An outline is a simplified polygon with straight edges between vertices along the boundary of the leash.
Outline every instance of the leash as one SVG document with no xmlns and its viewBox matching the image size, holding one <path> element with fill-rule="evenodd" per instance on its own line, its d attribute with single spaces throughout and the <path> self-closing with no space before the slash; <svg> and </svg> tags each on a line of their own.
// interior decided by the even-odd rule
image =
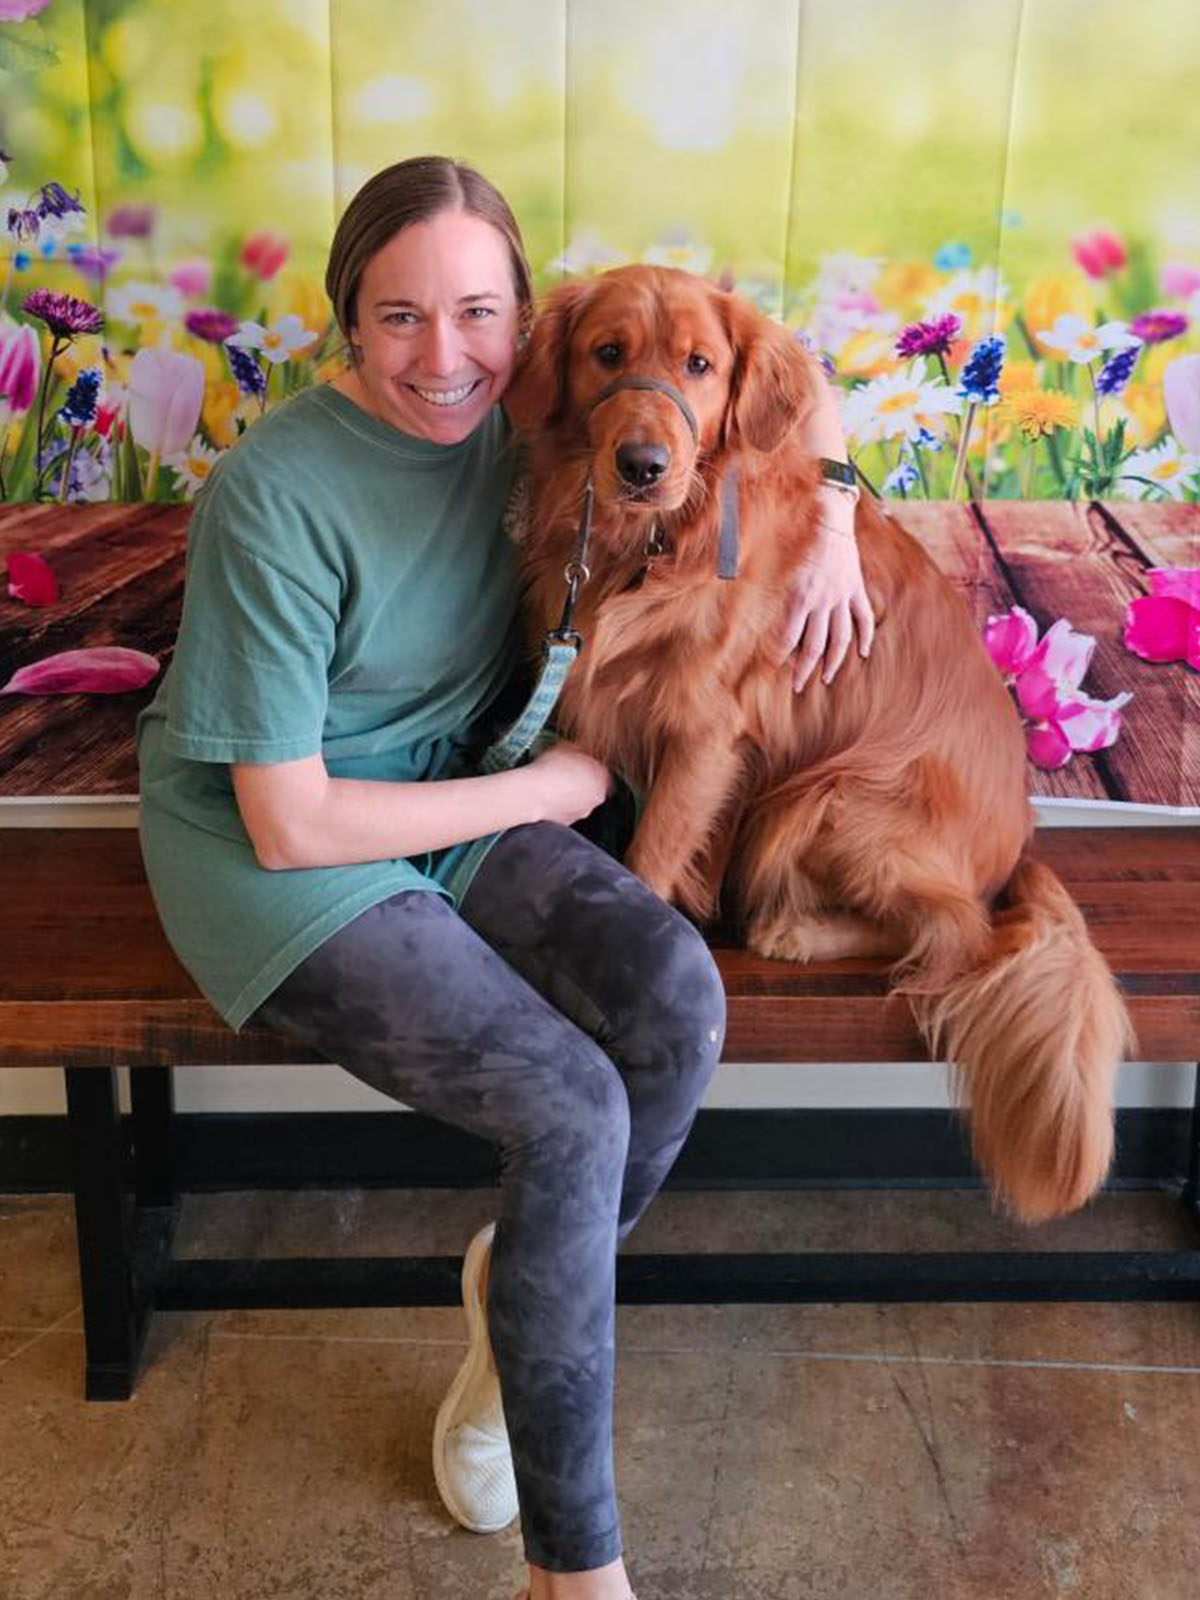
<svg viewBox="0 0 1200 1600">
<path fill-rule="evenodd" d="M 480 761 L 480 773 L 489 774 L 513 768 L 540 742 L 549 743 L 554 736 L 545 734 L 546 725 L 584 640 L 572 625 L 580 589 L 591 575 L 586 560 L 594 509 L 594 491 L 590 469 L 585 484 L 575 550 L 564 570 L 567 591 L 558 627 L 546 632 L 542 644 L 542 666 L 530 699 L 514 723 L 487 749 Z M 739 566 L 738 503 L 738 476 L 736 463 L 731 461 L 723 477 L 717 576 L 725 580 L 736 578 Z M 664 392 L 677 406 L 688 425 L 695 444 L 699 444 L 699 429 L 694 413 L 680 390 L 662 380 L 629 376 L 615 380 L 598 394 L 582 417 L 584 422 L 598 406 L 624 389 Z M 667 551 L 661 524 L 656 522 L 644 545 L 647 561 Z"/>
</svg>

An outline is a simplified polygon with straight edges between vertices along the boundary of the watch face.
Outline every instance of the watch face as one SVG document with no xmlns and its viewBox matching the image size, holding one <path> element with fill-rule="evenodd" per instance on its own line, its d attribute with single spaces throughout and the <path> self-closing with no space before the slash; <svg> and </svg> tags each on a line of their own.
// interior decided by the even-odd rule
<svg viewBox="0 0 1200 1600">
<path fill-rule="evenodd" d="M 829 480 L 853 486 L 855 482 L 855 473 L 853 467 L 846 463 L 839 462 L 828 458 L 821 458 L 821 468 L 823 477 Z"/>
</svg>

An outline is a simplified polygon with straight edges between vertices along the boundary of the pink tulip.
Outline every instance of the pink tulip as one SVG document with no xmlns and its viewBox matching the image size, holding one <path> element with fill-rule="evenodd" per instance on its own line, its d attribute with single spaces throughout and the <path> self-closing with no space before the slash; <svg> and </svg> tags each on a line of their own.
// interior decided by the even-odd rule
<svg viewBox="0 0 1200 1600">
<path fill-rule="evenodd" d="M 0 409 L 6 409 L 12 415 L 23 414 L 30 409 L 37 391 L 40 368 L 40 352 L 37 334 L 30 324 L 22 324 L 0 330 Z"/>
<path fill-rule="evenodd" d="M 183 295 L 190 298 L 206 298 L 210 294 L 212 278 L 212 268 L 210 262 L 203 258 L 181 263 L 169 273 L 169 283 Z"/>
<path fill-rule="evenodd" d="M 160 665 L 156 657 L 124 647 L 103 646 L 68 651 L 49 656 L 17 671 L 0 689 L 0 694 L 21 693 L 32 694 L 121 693 L 141 688 L 157 674 Z"/>
<path fill-rule="evenodd" d="M 288 257 L 289 247 L 286 241 L 266 231 L 251 235 L 245 242 L 241 254 L 241 263 L 254 275 L 265 281 L 273 278 Z"/>
<path fill-rule="evenodd" d="M 994 663 L 1004 676 L 1011 677 L 1024 667 L 1032 654 L 1037 641 L 1037 626 L 1032 616 L 1021 607 L 1015 607 L 1006 614 L 989 617 L 985 632 L 985 645 Z"/>
<path fill-rule="evenodd" d="M 51 567 L 43 557 L 35 553 L 12 551 L 7 558 L 8 594 L 34 607 L 52 605 L 58 598 L 57 580 Z"/>
<path fill-rule="evenodd" d="M 1161 268 L 1159 282 L 1162 295 L 1178 298 L 1189 298 L 1200 286 L 1200 271 L 1193 267 L 1181 264 L 1167 264 Z"/>
<path fill-rule="evenodd" d="M 134 357 L 129 370 L 129 422 L 135 442 L 159 457 L 183 450 L 189 445 L 196 431 L 205 393 L 205 373 L 203 365 L 193 357 L 156 348 L 142 348 Z"/>
<path fill-rule="evenodd" d="M 1124 245 L 1115 234 L 1107 230 L 1098 229 L 1076 237 L 1072 242 L 1072 252 L 1078 264 L 1092 279 L 1102 279 L 1118 271 L 1126 265 L 1128 258 Z"/>
<path fill-rule="evenodd" d="M 1200 353 L 1175 358 L 1166 368 L 1163 375 L 1163 391 L 1165 407 L 1172 432 L 1185 451 L 1200 454 Z"/>
<path fill-rule="evenodd" d="M 1124 643 L 1130 651 L 1146 661 L 1162 663 L 1181 660 L 1200 671 L 1200 569 L 1151 569 L 1148 573 L 1152 594 L 1131 600 L 1126 611 Z"/>
</svg>

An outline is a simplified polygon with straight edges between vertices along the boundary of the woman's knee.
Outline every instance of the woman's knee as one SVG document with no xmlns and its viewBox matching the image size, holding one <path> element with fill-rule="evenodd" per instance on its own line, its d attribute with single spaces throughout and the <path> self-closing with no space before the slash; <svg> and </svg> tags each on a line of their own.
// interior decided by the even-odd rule
<svg viewBox="0 0 1200 1600">
<path fill-rule="evenodd" d="M 653 1055 L 660 1058 L 664 1046 L 668 1047 L 678 1067 L 707 1079 L 719 1061 L 726 1028 L 726 996 L 721 975 L 706 941 L 696 927 L 672 909 L 667 917 L 638 949 L 639 984 L 627 1026 L 638 1040 L 653 1038 L 660 1043 Z"/>
<path fill-rule="evenodd" d="M 630 1109 L 626 1088 L 612 1059 L 586 1035 L 577 1032 L 540 1074 L 515 1119 L 510 1135 L 501 1140 L 500 1149 L 503 1166 L 514 1160 L 541 1160 L 566 1170 L 599 1169 L 619 1180 L 627 1157 L 630 1134 Z"/>
</svg>

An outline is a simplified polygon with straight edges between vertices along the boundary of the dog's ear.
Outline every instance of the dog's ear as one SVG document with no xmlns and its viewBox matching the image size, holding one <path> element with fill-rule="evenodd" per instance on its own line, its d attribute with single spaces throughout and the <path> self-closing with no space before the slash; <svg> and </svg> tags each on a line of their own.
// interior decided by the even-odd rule
<svg viewBox="0 0 1200 1600">
<path fill-rule="evenodd" d="M 530 428 L 558 421 L 566 405 L 570 338 L 578 309 L 586 298 L 589 287 L 587 281 L 565 282 L 551 291 L 539 308 L 526 344 L 517 360 L 512 378 L 503 396 L 503 405 L 518 428 Z"/>
<path fill-rule="evenodd" d="M 734 447 L 743 442 L 764 453 L 776 449 L 792 426 L 806 419 L 818 400 L 817 384 L 824 378 L 815 359 L 787 330 L 738 298 L 730 296 L 727 303 L 728 331 L 736 354 L 729 405 L 723 427 L 724 441 Z"/>
</svg>

